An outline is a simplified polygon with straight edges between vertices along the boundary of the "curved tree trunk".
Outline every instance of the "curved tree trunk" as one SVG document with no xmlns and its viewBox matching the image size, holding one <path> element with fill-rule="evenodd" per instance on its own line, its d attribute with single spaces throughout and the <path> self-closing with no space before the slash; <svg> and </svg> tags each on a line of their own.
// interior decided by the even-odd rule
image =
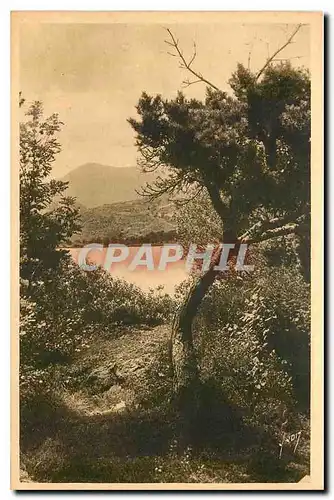
<svg viewBox="0 0 334 500">
<path fill-rule="evenodd" d="M 220 261 L 221 251 L 220 249 L 212 260 L 209 270 L 202 275 L 190 289 L 180 309 L 176 314 L 173 324 L 171 339 L 171 351 L 172 365 L 174 377 L 174 396 L 177 408 L 185 423 L 184 428 L 185 432 L 191 432 L 192 423 L 195 424 L 200 402 L 200 386 L 199 371 L 193 341 L 192 325 L 201 303 L 207 292 L 217 277 L 222 271 L 213 269 Z M 238 252 L 238 244 L 230 253 L 228 261 Z"/>
<path fill-rule="evenodd" d="M 200 406 L 200 384 L 199 371 L 193 341 L 192 324 L 201 303 L 206 293 L 210 286 L 214 281 L 217 274 L 213 269 L 209 269 L 191 288 L 181 308 L 176 315 L 173 323 L 171 339 L 171 354 L 174 379 L 174 403 L 180 420 L 181 432 L 179 436 L 179 444 L 181 451 L 190 443 L 194 443 L 197 433 L 197 424 Z"/>
<path fill-rule="evenodd" d="M 203 274 L 191 288 L 186 298 L 174 319 L 171 339 L 172 357 L 172 363 L 175 383 L 174 387 L 176 392 L 182 392 L 187 387 L 192 386 L 196 387 L 198 384 L 198 370 L 193 342 L 192 327 L 193 320 L 204 297 L 207 291 L 217 276 L 217 272 L 210 268 L 207 272 Z"/>
</svg>

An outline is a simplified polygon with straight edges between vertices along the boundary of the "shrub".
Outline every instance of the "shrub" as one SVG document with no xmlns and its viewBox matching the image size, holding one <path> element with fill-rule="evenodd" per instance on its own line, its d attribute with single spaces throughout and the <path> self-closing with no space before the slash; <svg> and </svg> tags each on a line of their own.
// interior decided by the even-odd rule
<svg viewBox="0 0 334 500">
<path fill-rule="evenodd" d="M 257 343 L 260 348 L 267 354 L 273 353 L 291 379 L 294 390 L 294 396 L 302 408 L 308 408 L 309 380 L 309 346 L 310 324 L 310 289 L 301 276 L 294 268 L 282 266 L 278 267 L 271 267 L 262 262 L 250 277 L 230 276 L 226 279 L 216 282 L 212 289 L 203 302 L 199 316 L 196 320 L 195 328 L 198 332 L 197 341 L 200 356 L 203 356 L 212 335 L 215 339 L 217 349 L 220 350 L 220 344 L 226 342 L 232 331 L 241 344 L 251 342 Z M 228 356 L 230 352 L 228 343 L 225 347 Z"/>
<path fill-rule="evenodd" d="M 118 335 L 116 325 L 156 325 L 167 321 L 173 308 L 173 300 L 160 289 L 145 293 L 134 285 L 112 277 L 102 270 L 86 272 L 70 261 L 64 260 L 57 273 L 46 273 L 43 279 L 29 284 L 26 280 L 21 280 L 20 332 L 21 384 L 21 398 L 49 388 L 52 380 L 54 365 L 68 363 L 75 353 L 89 346 L 93 336 L 100 331 L 108 332 L 112 335 Z"/>
<path fill-rule="evenodd" d="M 310 288 L 296 268 L 285 265 L 273 267 L 268 265 L 263 255 L 259 254 L 256 258 L 256 265 L 253 273 L 247 276 L 230 273 L 217 280 L 205 298 L 193 325 L 195 345 L 197 351 L 203 388 L 208 393 L 205 400 L 207 406 L 214 406 L 218 414 L 225 411 L 223 403 L 217 401 L 220 397 L 241 413 L 243 422 L 259 429 L 276 441 L 281 434 L 281 427 L 287 416 L 291 431 L 299 430 L 300 412 L 308 412 L 309 404 L 309 378 Z M 193 276 L 178 287 L 176 298 L 180 303 L 192 283 Z M 209 423 L 206 416 L 207 425 L 215 426 L 219 420 Z"/>
</svg>

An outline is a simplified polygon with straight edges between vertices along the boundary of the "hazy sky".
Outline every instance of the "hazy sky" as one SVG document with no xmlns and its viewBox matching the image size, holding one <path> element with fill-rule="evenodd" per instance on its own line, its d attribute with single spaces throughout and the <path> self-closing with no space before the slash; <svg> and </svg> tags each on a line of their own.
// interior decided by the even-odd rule
<svg viewBox="0 0 334 500">
<path fill-rule="evenodd" d="M 27 101 L 38 99 L 43 101 L 46 113 L 58 112 L 65 125 L 60 138 L 63 150 L 55 163 L 54 176 L 62 176 L 82 163 L 93 162 L 116 166 L 132 166 L 136 164 L 137 152 L 134 145 L 134 135 L 126 120 L 129 116 L 135 116 L 135 106 L 142 91 L 172 97 L 182 85 L 182 80 L 190 76 L 179 67 L 177 59 L 167 54 L 168 48 L 164 42 L 167 35 L 163 27 L 169 27 L 179 39 L 185 54 L 191 56 L 193 40 L 197 45 L 197 57 L 193 67 L 220 88 L 228 90 L 227 82 L 237 63 L 242 62 L 247 66 L 248 54 L 251 49 L 250 68 L 259 69 L 268 55 L 273 53 L 288 37 L 296 25 L 260 24 L 179 24 L 175 25 L 141 24 L 44 24 L 28 23 L 22 25 L 20 35 L 20 87 Z M 290 62 L 308 67 L 310 52 L 308 26 L 303 26 L 296 36 L 295 43 L 286 48 L 281 57 L 301 57 Z M 205 89 L 203 84 L 196 84 L 184 90 L 188 96 L 202 97 Z"/>
</svg>

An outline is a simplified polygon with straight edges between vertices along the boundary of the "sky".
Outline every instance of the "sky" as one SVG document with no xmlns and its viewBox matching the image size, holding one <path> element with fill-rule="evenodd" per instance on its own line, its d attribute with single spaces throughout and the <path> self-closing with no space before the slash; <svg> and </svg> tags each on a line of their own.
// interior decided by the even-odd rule
<svg viewBox="0 0 334 500">
<path fill-rule="evenodd" d="M 126 118 L 136 116 L 135 107 L 143 90 L 152 95 L 159 93 L 170 99 L 182 88 L 182 81 L 190 76 L 186 71 L 180 68 L 177 58 L 168 54 L 169 48 L 164 41 L 169 36 L 164 28 L 170 28 L 178 39 L 185 55 L 191 57 L 195 41 L 197 48 L 197 57 L 192 66 L 222 90 L 228 90 L 228 81 L 238 62 L 247 66 L 250 52 L 250 68 L 254 70 L 261 68 L 267 58 L 285 42 L 296 26 L 283 24 L 244 24 L 236 22 L 211 24 L 132 24 L 113 23 L 105 24 L 45 23 L 27 22 L 20 26 L 20 89 L 28 102 L 38 99 L 43 102 L 46 115 L 57 112 L 65 124 L 59 138 L 63 148 L 54 165 L 53 175 L 60 178 L 83 163 L 92 162 L 121 167 L 135 166 L 138 154 L 134 144 L 134 134 Z M 309 26 L 301 27 L 292 44 L 287 47 L 279 57 L 290 58 L 293 65 L 309 67 L 310 51 Z M 182 90 L 187 96 L 201 98 L 205 93 L 205 85 L 197 84 Z"/>
</svg>

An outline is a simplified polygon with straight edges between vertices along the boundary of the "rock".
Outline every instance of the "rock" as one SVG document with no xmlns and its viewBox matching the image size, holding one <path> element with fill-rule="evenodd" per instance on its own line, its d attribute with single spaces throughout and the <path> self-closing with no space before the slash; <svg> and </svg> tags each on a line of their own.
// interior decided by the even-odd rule
<svg viewBox="0 0 334 500">
<path fill-rule="evenodd" d="M 126 403 L 123 401 L 122 401 L 118 403 L 114 406 L 114 410 L 117 411 L 123 411 L 126 407 Z"/>
<path fill-rule="evenodd" d="M 125 410 L 126 408 L 126 404 L 124 401 L 120 401 L 120 402 L 110 408 L 109 409 L 100 411 L 94 412 L 94 414 L 104 415 L 108 415 L 114 413 L 119 413 Z"/>
<path fill-rule="evenodd" d="M 100 367 L 93 370 L 88 376 L 86 381 L 89 386 L 98 392 L 104 392 L 110 389 L 114 385 L 119 384 L 125 380 L 119 373 L 116 363 L 112 363 L 109 365 Z"/>
</svg>

